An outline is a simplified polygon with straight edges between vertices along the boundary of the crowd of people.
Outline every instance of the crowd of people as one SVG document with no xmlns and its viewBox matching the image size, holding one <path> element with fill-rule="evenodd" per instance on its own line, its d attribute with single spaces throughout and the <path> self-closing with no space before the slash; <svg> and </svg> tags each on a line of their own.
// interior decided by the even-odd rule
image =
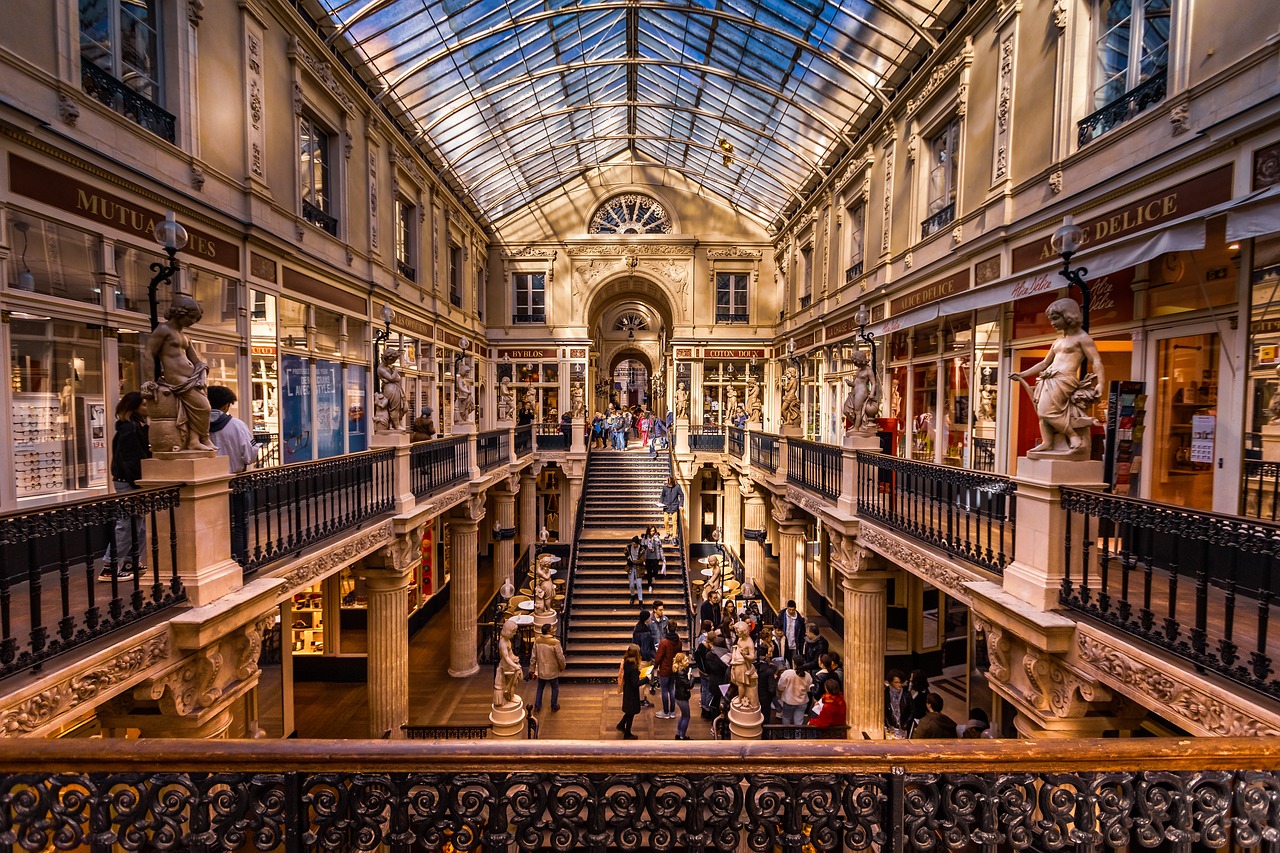
<svg viewBox="0 0 1280 853">
<path fill-rule="evenodd" d="M 654 414 L 645 406 L 620 407 L 612 404 L 607 414 L 596 412 L 588 428 L 588 439 L 592 448 L 603 449 L 626 450 L 632 440 L 637 440 L 642 448 L 648 445 L 651 455 L 656 455 L 657 451 L 668 448 L 675 415 L 668 413 L 665 419 Z"/>
</svg>

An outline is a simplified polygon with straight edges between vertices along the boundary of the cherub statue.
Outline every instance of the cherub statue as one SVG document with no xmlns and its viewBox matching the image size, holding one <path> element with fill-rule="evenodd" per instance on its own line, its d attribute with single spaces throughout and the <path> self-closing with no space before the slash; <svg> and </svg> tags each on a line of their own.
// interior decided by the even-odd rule
<svg viewBox="0 0 1280 853">
<path fill-rule="evenodd" d="M 455 394 L 454 419 L 455 423 L 470 423 L 475 412 L 474 383 L 472 376 L 471 358 L 464 353 L 458 356 L 455 366 Z"/>
<path fill-rule="evenodd" d="M 166 392 L 173 395 L 176 405 L 177 450 L 217 451 L 209 439 L 211 409 L 207 394 L 207 366 L 200 358 L 185 330 L 197 323 L 203 315 L 200 305 L 189 295 L 180 293 L 175 295 L 166 313 L 166 320 L 158 324 L 148 338 L 147 353 L 159 367 L 159 375 L 144 388 L 144 393 L 156 399 Z"/>
<path fill-rule="evenodd" d="M 515 413 L 515 397 L 510 377 L 504 375 L 499 382 L 497 398 L 497 416 L 499 421 L 512 421 Z"/>
<path fill-rule="evenodd" d="M 1041 430 L 1041 442 L 1027 453 L 1032 459 L 1043 455 L 1087 458 L 1088 447 L 1082 434 L 1097 421 L 1088 413 L 1101 396 L 1104 385 L 1104 367 L 1098 350 L 1091 337 L 1082 328 L 1082 309 L 1073 299 L 1064 298 L 1051 303 L 1046 310 L 1047 319 L 1064 335 L 1053 343 L 1045 359 L 1024 371 L 1011 374 L 1011 378 L 1023 383 L 1035 404 Z M 1026 377 L 1040 376 L 1033 390 L 1026 382 Z M 1089 371 L 1082 379 L 1079 375 L 1081 367 L 1087 363 Z"/>
<path fill-rule="evenodd" d="M 572 384 L 570 391 L 571 407 L 571 417 L 575 419 L 581 419 L 585 417 L 585 393 L 581 382 L 576 382 Z"/>
<path fill-rule="evenodd" d="M 749 374 L 746 381 L 746 402 L 745 406 L 748 413 L 748 422 L 754 424 L 762 424 L 762 404 L 759 381 L 755 374 Z"/>
<path fill-rule="evenodd" d="M 513 619 L 508 619 L 502 627 L 498 643 L 499 660 L 496 667 L 494 682 L 493 707 L 498 708 L 510 708 L 517 707 L 523 703 L 517 693 L 523 672 L 521 664 L 513 649 L 511 640 L 519 628 Z"/>
<path fill-rule="evenodd" d="M 738 410 L 739 393 L 735 385 L 729 385 L 726 390 L 726 410 L 727 416 L 732 416 Z"/>
<path fill-rule="evenodd" d="M 555 595 L 555 588 L 550 569 L 554 562 L 554 555 L 544 554 L 539 556 L 535 566 L 535 575 L 536 579 L 534 591 L 535 615 L 547 616 L 551 614 Z"/>
<path fill-rule="evenodd" d="M 674 395 L 675 401 L 675 416 L 677 420 L 689 420 L 689 393 L 685 382 L 679 382 Z"/>
<path fill-rule="evenodd" d="M 375 432 L 387 432 L 400 430 L 407 411 L 402 385 L 402 378 L 396 364 L 401 354 L 399 348 L 389 348 L 383 352 L 381 363 L 377 369 L 377 375 L 381 383 L 381 388 L 375 396 L 373 421 L 375 425 Z"/>
<path fill-rule="evenodd" d="M 791 427 L 800 425 L 800 407 L 798 393 L 798 387 L 799 381 L 798 372 L 795 365 L 787 366 L 784 372 L 782 383 L 782 396 L 780 412 L 782 425 Z"/>
<path fill-rule="evenodd" d="M 734 627 L 737 639 L 730 658 L 730 681 L 737 689 L 737 696 L 733 701 L 734 705 L 745 711 L 755 710 L 759 707 L 758 698 L 758 675 L 755 665 L 755 646 L 746 623 L 739 621 Z"/>
<path fill-rule="evenodd" d="M 852 377 L 846 377 L 844 381 L 848 389 L 847 395 L 842 408 L 846 435 L 874 433 L 875 426 L 874 419 L 879 409 L 879 397 L 876 379 L 866 352 L 857 351 L 851 359 L 856 371 Z"/>
</svg>

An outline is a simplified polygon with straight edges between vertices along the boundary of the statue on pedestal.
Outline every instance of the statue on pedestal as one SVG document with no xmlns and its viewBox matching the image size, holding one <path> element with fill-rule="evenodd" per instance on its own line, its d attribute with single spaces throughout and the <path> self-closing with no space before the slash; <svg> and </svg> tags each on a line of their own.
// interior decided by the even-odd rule
<svg viewBox="0 0 1280 853">
<path fill-rule="evenodd" d="M 844 381 L 848 389 L 847 395 L 842 408 L 846 435 L 873 434 L 876 429 L 875 419 L 879 412 L 880 399 L 878 384 L 866 352 L 857 351 L 851 359 L 856 371 L 852 377 L 846 377 Z"/>
<path fill-rule="evenodd" d="M 179 293 L 174 296 L 166 314 L 166 320 L 158 324 L 148 338 L 147 353 L 159 367 L 159 375 L 142 387 L 143 396 L 153 400 L 151 443 L 156 451 L 217 451 L 209 439 L 211 408 L 207 395 L 207 365 L 201 361 L 186 331 L 203 317 L 201 306 L 190 295 Z M 174 426 L 167 428 L 171 418 Z"/>
<path fill-rule="evenodd" d="M 685 382 L 679 382 L 674 394 L 675 410 L 675 416 L 676 420 L 689 420 L 689 393 Z"/>
<path fill-rule="evenodd" d="M 377 375 L 381 383 L 381 388 L 375 396 L 373 420 L 376 433 L 401 431 L 408 407 L 404 395 L 401 375 L 396 364 L 401 354 L 399 348 L 389 348 L 383 352 L 381 362 L 377 369 Z"/>
<path fill-rule="evenodd" d="M 1011 374 L 1011 378 L 1022 383 L 1034 402 L 1041 428 L 1041 443 L 1027 452 L 1030 458 L 1088 458 L 1089 447 L 1086 441 L 1090 427 L 1098 422 L 1088 413 L 1100 398 L 1105 384 L 1104 369 L 1099 352 L 1091 337 L 1082 328 L 1083 317 L 1080 306 L 1073 299 L 1064 298 L 1051 303 L 1046 310 L 1046 315 L 1055 328 L 1064 333 L 1052 345 L 1045 359 L 1024 371 Z M 1026 378 L 1040 376 L 1034 388 L 1027 384 Z M 1081 379 L 1080 370 L 1087 362 L 1088 372 Z"/>
<path fill-rule="evenodd" d="M 544 554 L 539 556 L 535 566 L 534 615 L 545 617 L 552 615 L 554 599 L 556 594 L 551 572 L 552 565 L 559 560 L 554 555 Z"/>
<path fill-rule="evenodd" d="M 759 381 L 755 374 L 749 374 L 747 378 L 746 391 L 746 408 L 748 415 L 748 424 L 762 424 L 762 404 Z"/>
<path fill-rule="evenodd" d="M 796 367 L 792 365 L 785 369 L 782 382 L 782 395 L 780 411 L 781 425 L 790 427 L 799 426 L 800 422 L 800 408 L 798 392 L 799 379 Z"/>
<path fill-rule="evenodd" d="M 463 354 L 458 356 L 455 366 L 455 394 L 454 419 L 455 423 L 470 423 L 475 412 L 474 385 L 472 374 L 471 358 Z"/>
<path fill-rule="evenodd" d="M 514 419 L 515 409 L 515 396 L 510 377 L 504 376 L 499 382 L 499 386 L 497 394 L 497 417 L 499 421 L 510 421 Z"/>
<path fill-rule="evenodd" d="M 511 640 L 518 630 L 518 626 L 513 619 L 508 619 L 502 627 L 498 644 L 499 660 L 495 671 L 493 705 L 497 709 L 519 707 L 523 702 L 517 694 L 523 673 L 521 664 L 513 649 Z"/>
<path fill-rule="evenodd" d="M 574 382 L 571 387 L 570 391 L 571 407 L 571 417 L 574 419 L 583 419 L 585 416 L 585 395 L 583 386 L 581 382 Z"/>
<path fill-rule="evenodd" d="M 758 675 L 755 665 L 755 646 L 746 623 L 739 621 L 734 626 L 737 639 L 730 660 L 730 681 L 737 689 L 737 695 L 733 702 L 735 706 L 744 711 L 750 711 L 758 708 Z"/>
</svg>

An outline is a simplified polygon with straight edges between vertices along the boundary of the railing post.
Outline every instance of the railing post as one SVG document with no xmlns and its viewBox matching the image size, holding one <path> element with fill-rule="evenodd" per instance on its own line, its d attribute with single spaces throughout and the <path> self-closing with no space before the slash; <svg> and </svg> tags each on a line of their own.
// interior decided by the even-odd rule
<svg viewBox="0 0 1280 853">
<path fill-rule="evenodd" d="M 585 454 L 586 448 L 584 438 L 585 422 L 583 418 L 575 418 L 571 420 L 571 442 L 568 450 L 573 454 Z"/>
<path fill-rule="evenodd" d="M 371 449 L 395 448 L 395 459 L 393 465 L 393 479 L 394 513 L 399 514 L 411 510 L 416 502 L 413 492 L 411 468 L 411 445 L 410 436 L 403 432 L 375 432 L 370 441 Z"/>
<path fill-rule="evenodd" d="M 1017 460 L 1017 474 L 1012 478 L 1016 485 L 1016 522 L 1014 542 L 1014 560 L 1004 569 L 1003 586 L 1006 591 L 1044 611 L 1057 610 L 1067 560 L 1063 546 L 1066 534 L 1066 515 L 1061 506 L 1061 486 L 1100 491 L 1104 488 L 1102 462 L 1021 458 Z"/>
<path fill-rule="evenodd" d="M 788 475 L 790 442 L 786 437 L 778 437 L 775 441 L 775 446 L 777 457 L 777 463 L 774 475 L 776 481 L 785 483 Z"/>
<path fill-rule="evenodd" d="M 842 438 L 842 463 L 840 495 L 837 505 L 843 511 L 851 515 L 856 515 L 858 496 L 857 469 L 857 452 L 861 451 L 880 452 L 879 438 L 875 435 L 847 434 Z M 870 477 L 876 477 L 873 470 Z"/>
<path fill-rule="evenodd" d="M 177 559 L 176 570 L 192 603 L 198 607 L 213 601 L 242 584 L 242 568 L 231 556 L 230 475 L 227 458 L 216 456 L 214 451 L 183 451 L 175 453 L 157 452 L 153 458 L 142 460 L 141 486 L 179 486 L 179 504 L 172 513 L 156 515 L 160 541 L 177 543 L 175 548 L 161 547 L 159 551 L 161 579 L 172 577 L 175 568 L 171 561 Z"/>
</svg>

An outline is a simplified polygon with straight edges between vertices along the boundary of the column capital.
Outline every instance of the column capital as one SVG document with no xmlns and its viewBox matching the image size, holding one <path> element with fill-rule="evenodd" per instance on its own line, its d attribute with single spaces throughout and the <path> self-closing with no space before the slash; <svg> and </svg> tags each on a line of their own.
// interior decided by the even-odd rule
<svg viewBox="0 0 1280 853">
<path fill-rule="evenodd" d="M 781 528 L 785 528 L 787 533 L 795 535 L 801 532 L 795 528 L 803 528 L 807 526 L 807 522 L 802 511 L 796 507 L 784 498 L 775 498 L 772 502 L 770 513 L 772 518 Z"/>
<path fill-rule="evenodd" d="M 470 496 L 455 508 L 450 520 L 458 523 L 478 525 L 480 521 L 484 519 L 486 513 L 485 502 L 485 497 L 483 493 L 479 493 Z"/>
<path fill-rule="evenodd" d="M 510 474 L 499 485 L 495 492 L 495 497 L 502 499 L 514 499 L 515 495 L 519 493 L 521 486 L 522 477 L 518 474 Z"/>
<path fill-rule="evenodd" d="M 745 475 L 740 475 L 738 481 L 741 494 L 746 501 L 758 501 L 763 502 L 763 495 L 760 493 L 752 479 Z"/>
</svg>

